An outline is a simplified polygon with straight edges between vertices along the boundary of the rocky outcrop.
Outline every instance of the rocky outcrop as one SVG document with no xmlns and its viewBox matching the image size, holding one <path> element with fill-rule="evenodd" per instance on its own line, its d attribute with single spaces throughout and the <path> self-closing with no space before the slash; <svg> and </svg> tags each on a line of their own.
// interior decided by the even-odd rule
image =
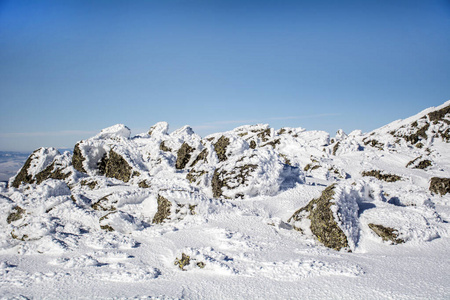
<svg viewBox="0 0 450 300">
<path fill-rule="evenodd" d="M 28 169 L 30 168 L 32 160 L 34 156 L 34 154 L 40 149 L 36 150 L 30 155 L 21 169 L 14 179 L 13 183 L 12 184 L 13 187 L 17 188 L 23 183 L 34 183 L 33 176 L 28 173 Z"/>
<path fill-rule="evenodd" d="M 114 151 L 110 150 L 108 154 L 105 153 L 98 165 L 99 170 L 101 174 L 107 177 L 114 178 L 127 182 L 130 180 L 132 173 L 132 168 L 125 159 Z"/>
<path fill-rule="evenodd" d="M 116 211 L 117 209 L 116 207 L 117 201 L 111 201 L 109 198 L 110 194 L 99 199 L 98 201 L 91 205 L 92 209 L 99 211 Z"/>
<path fill-rule="evenodd" d="M 432 193 L 436 194 L 440 194 L 442 196 L 448 193 L 450 193 L 450 178 L 445 178 L 433 177 L 432 179 L 431 177 L 429 189 Z"/>
<path fill-rule="evenodd" d="M 169 200 L 160 195 L 158 195 L 157 204 L 158 204 L 158 208 L 156 213 L 152 221 L 152 223 L 157 224 L 163 223 L 164 221 L 170 217 L 172 204 Z"/>
<path fill-rule="evenodd" d="M 64 173 L 63 168 L 61 168 L 57 167 L 55 162 L 54 162 L 46 168 L 35 176 L 36 182 L 38 184 L 40 184 L 45 180 L 49 179 L 64 180 L 70 176 L 71 172 Z"/>
<path fill-rule="evenodd" d="M 13 222 L 21 219 L 25 213 L 25 210 L 23 209 L 19 206 L 15 206 L 14 208 L 13 206 L 13 212 L 10 213 L 7 218 L 7 223 L 10 224 Z"/>
<path fill-rule="evenodd" d="M 371 171 L 366 171 L 362 172 L 362 176 L 367 177 L 374 177 L 380 180 L 388 182 L 394 182 L 398 181 L 402 179 L 400 176 L 392 174 L 385 174 L 381 172 L 383 171 L 377 170 L 369 170 Z"/>
<path fill-rule="evenodd" d="M 172 150 L 172 149 L 165 145 L 165 141 L 162 141 L 160 144 L 159 150 L 160 149 L 162 151 L 167 152 L 171 152 Z"/>
<path fill-rule="evenodd" d="M 232 189 L 237 186 L 242 186 L 247 184 L 251 175 L 256 169 L 259 166 L 252 164 L 247 164 L 242 166 L 238 166 L 229 171 L 223 169 L 215 171 L 213 177 L 211 185 L 212 186 L 213 196 L 217 198 L 222 196 L 223 194 L 222 188 Z M 234 195 L 234 199 L 235 198 L 243 197 L 243 194 L 238 193 Z"/>
<path fill-rule="evenodd" d="M 220 162 L 227 160 L 227 157 L 226 152 L 227 148 L 230 143 L 230 139 L 224 136 L 221 136 L 218 140 L 214 145 L 214 149 Z"/>
<path fill-rule="evenodd" d="M 206 162 L 208 154 L 208 153 L 207 149 L 203 149 L 197 156 L 191 164 L 190 167 L 194 167 L 197 163 L 201 161 L 205 161 Z"/>
<path fill-rule="evenodd" d="M 72 166 L 78 171 L 84 173 L 86 173 L 86 171 L 83 165 L 83 163 L 86 159 L 83 156 L 80 149 L 80 143 L 77 143 L 74 147 L 72 158 Z"/>
<path fill-rule="evenodd" d="M 54 179 L 63 180 L 70 176 L 70 171 L 63 171 L 67 166 L 67 164 L 61 161 L 61 155 L 55 148 L 39 148 L 30 155 L 21 169 L 12 182 L 11 186 L 18 188 L 22 184 L 30 184 L 35 183 L 39 184 L 48 179 Z"/>
<path fill-rule="evenodd" d="M 310 221 L 310 227 L 311 231 L 317 238 L 317 239 L 327 247 L 337 250 L 348 247 L 349 246 L 346 235 L 338 225 L 331 209 L 333 203 L 332 201 L 335 194 L 335 185 L 331 185 L 324 190 L 319 198 L 311 200 L 306 206 L 296 211 L 288 221 L 289 223 L 301 222 L 303 218 L 308 218 Z M 297 230 L 302 231 L 301 227 L 295 227 L 295 223 L 294 226 Z"/>
<path fill-rule="evenodd" d="M 380 237 L 381 237 L 383 241 L 389 241 L 393 243 L 393 244 L 397 244 L 404 243 L 404 240 L 398 238 L 398 234 L 397 230 L 393 229 L 394 228 L 386 227 L 381 225 L 370 223 L 368 225 L 370 229 L 374 232 Z"/>
<path fill-rule="evenodd" d="M 423 161 L 421 156 L 407 163 L 409 164 L 406 165 L 407 169 L 409 167 L 415 169 L 425 169 L 431 166 L 432 166 L 432 162 L 430 160 L 426 159 L 423 159 Z"/>
<path fill-rule="evenodd" d="M 429 113 L 428 116 L 431 122 L 437 122 L 442 121 L 448 124 L 450 124 L 450 121 L 448 116 L 450 113 L 450 105 L 448 105 L 439 110 L 434 111 Z"/>
<path fill-rule="evenodd" d="M 186 142 L 182 144 L 182 145 L 178 151 L 177 154 L 177 159 L 175 167 L 180 170 L 180 169 L 184 169 L 190 160 L 191 158 L 191 154 L 194 150 L 195 149 L 190 146 Z"/>
<path fill-rule="evenodd" d="M 404 125 L 398 129 L 390 132 L 393 136 L 404 139 L 408 142 L 420 148 L 419 144 L 423 145 L 424 142 L 431 138 L 440 138 L 446 142 L 450 142 L 450 105 L 447 105 L 439 109 L 432 111 L 409 124 Z"/>
</svg>

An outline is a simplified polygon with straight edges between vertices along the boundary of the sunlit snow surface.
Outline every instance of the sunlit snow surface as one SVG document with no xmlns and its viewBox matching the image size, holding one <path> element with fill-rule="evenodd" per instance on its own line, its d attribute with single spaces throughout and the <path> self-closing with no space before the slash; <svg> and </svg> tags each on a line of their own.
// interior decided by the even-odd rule
<svg viewBox="0 0 450 300">
<path fill-rule="evenodd" d="M 266 171 L 269 184 L 263 189 L 264 182 L 257 178 L 251 183 L 259 189 L 243 188 L 244 199 L 214 199 L 205 180 L 195 185 L 186 181 L 187 170 L 174 170 L 174 155 L 159 150 L 160 139 L 167 139 L 166 146 L 176 149 L 185 141 L 212 150 L 211 145 L 204 146 L 201 139 L 185 127 L 167 135 L 167 123 L 157 123 L 150 138 L 146 133 L 130 140 L 128 128 L 120 124 L 106 129 L 80 146 L 82 153 L 90 152 L 98 160 L 107 150 L 111 141 L 120 141 L 120 146 L 113 148 L 129 162 L 149 173 L 138 175 L 153 181 L 150 188 L 139 188 L 137 179 L 128 183 L 97 175 L 94 162 L 84 161 L 88 175 L 73 175 L 64 181 L 49 179 L 40 184 L 24 185 L 19 189 L 7 188 L 6 183 L 0 184 L 0 298 L 51 298 L 214 299 L 450 299 L 450 237 L 450 195 L 433 195 L 428 191 L 429 179 L 434 176 L 450 178 L 450 145 L 438 139 L 426 141 L 431 152 L 402 143 L 396 144 L 388 132 L 404 124 L 396 122 L 369 135 L 354 132 L 348 135 L 339 132 L 330 144 L 327 133 L 291 128 L 292 134 L 281 139 L 275 151 L 270 145 L 255 153 L 236 136 L 254 127 L 244 127 L 225 134 L 231 141 L 227 154 L 254 154 L 253 160 L 265 163 L 256 172 Z M 300 234 L 288 220 L 296 210 L 304 206 L 332 183 L 336 183 L 333 211 L 349 241 L 349 249 L 337 251 L 326 248 L 307 230 Z M 394 245 L 383 241 L 367 227 L 370 222 L 396 228 L 405 243 Z M 272 159 L 279 152 L 298 168 L 298 180 L 288 187 L 282 185 L 277 178 L 285 176 L 279 162 Z M 158 208 L 157 202 L 158 194 L 174 202 L 170 219 L 161 224 L 154 224 L 152 220 Z M 366 170 L 380 170 L 403 177 L 399 182 L 386 182 L 360 175 Z M 433 165 L 425 170 L 404 167 L 407 163 L 423 154 L 432 160 Z M 106 196 L 114 211 L 98 211 L 91 208 L 92 202 Z M 8 224 L 7 217 L 17 206 L 26 209 L 23 217 Z M 384 144 L 383 150 L 365 145 L 363 139 L 369 136 Z M 184 254 L 190 256 L 190 264 L 181 269 L 173 263 Z M 94 190 L 78 183 L 82 180 L 94 180 L 98 182 Z M 214 167 L 222 167 L 217 157 L 209 155 Z M 116 229 L 112 233 L 99 227 L 108 225 Z M 66 154 L 59 157 L 62 165 L 71 155 Z M 317 168 L 304 169 L 307 164 L 318 164 Z M 201 165 L 199 170 L 209 170 L 207 165 Z M 337 140 L 340 145 L 332 155 Z M 229 158 L 234 163 L 239 163 L 239 159 Z M 195 206 L 194 215 L 188 205 Z M 211 135 L 216 139 L 223 134 Z"/>
</svg>

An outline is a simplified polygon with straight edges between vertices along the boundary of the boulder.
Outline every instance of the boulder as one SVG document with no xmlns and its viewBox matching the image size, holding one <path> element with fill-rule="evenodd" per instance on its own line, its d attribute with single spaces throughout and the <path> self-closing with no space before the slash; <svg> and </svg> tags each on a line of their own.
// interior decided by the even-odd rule
<svg viewBox="0 0 450 300">
<path fill-rule="evenodd" d="M 194 150 L 195 149 L 190 146 L 186 142 L 182 144 L 182 145 L 178 151 L 177 153 L 177 157 L 176 166 L 175 164 L 176 169 L 184 169 L 190 160 L 191 158 L 191 154 Z"/>
<path fill-rule="evenodd" d="M 383 241 L 389 241 L 393 243 L 393 244 L 397 244 L 404 243 L 404 240 L 398 238 L 398 233 L 395 229 L 381 225 L 370 223 L 368 225 L 370 229 L 374 232 L 380 237 L 381 237 Z"/>
<path fill-rule="evenodd" d="M 442 196 L 448 193 L 450 193 L 450 178 L 445 178 L 433 177 L 432 179 L 431 177 L 429 189 L 432 193 L 436 194 L 440 194 Z"/>
<path fill-rule="evenodd" d="M 132 168 L 123 157 L 117 154 L 114 150 L 110 150 L 108 154 L 105 153 L 98 165 L 99 170 L 101 174 L 107 177 L 114 178 L 127 182 L 130 180 L 132 173 Z"/>
<path fill-rule="evenodd" d="M 86 173 L 86 171 L 83 165 L 83 162 L 87 159 L 82 155 L 80 147 L 80 143 L 77 143 L 74 147 L 72 158 L 72 164 L 75 169 L 80 172 L 85 173 Z"/>
<path fill-rule="evenodd" d="M 221 136 L 218 140 L 214 145 L 214 149 L 220 162 L 227 160 L 227 157 L 226 152 L 227 148 L 230 143 L 230 139 L 224 136 Z"/>
<path fill-rule="evenodd" d="M 172 204 L 169 200 L 164 197 L 160 195 L 158 195 L 157 204 L 158 204 L 158 208 L 156 213 L 152 221 L 152 223 L 157 224 L 163 223 L 164 221 L 170 217 Z"/>
<path fill-rule="evenodd" d="M 388 182 L 394 182 L 398 181 L 402 179 L 400 176 L 392 174 L 385 174 L 379 170 L 371 170 L 369 171 L 364 171 L 362 172 L 362 176 L 367 177 L 374 177 L 380 180 Z"/>
<path fill-rule="evenodd" d="M 54 160 L 61 156 L 58 150 L 54 148 L 40 148 L 36 150 L 29 156 L 24 165 L 12 181 L 11 186 L 18 188 L 22 183 L 29 184 L 37 182 L 39 184 L 45 180 L 49 178 L 60 179 L 64 179 L 69 175 L 61 171 L 64 166 L 62 161 L 57 162 Z M 55 168 L 55 165 L 59 165 L 60 168 Z"/>
<path fill-rule="evenodd" d="M 327 247 L 337 250 L 349 247 L 347 237 L 336 221 L 331 206 L 335 204 L 332 201 L 335 195 L 335 185 L 331 185 L 324 190 L 319 198 L 311 200 L 306 206 L 296 211 L 287 222 L 294 224 L 293 226 L 300 231 L 304 231 L 301 227 L 296 225 L 297 222 L 302 222 L 304 218 L 308 218 L 310 221 L 310 230 L 317 238 L 317 239 Z"/>
</svg>

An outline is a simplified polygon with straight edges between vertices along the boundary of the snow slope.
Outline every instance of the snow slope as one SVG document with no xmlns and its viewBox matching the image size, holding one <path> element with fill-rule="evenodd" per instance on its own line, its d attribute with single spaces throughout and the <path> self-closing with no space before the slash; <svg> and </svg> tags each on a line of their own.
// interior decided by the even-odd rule
<svg viewBox="0 0 450 300">
<path fill-rule="evenodd" d="M 305 298 L 310 299 L 448 299 L 450 272 L 449 247 L 450 195 L 440 185 L 430 189 L 434 178 L 450 178 L 450 152 L 448 136 L 450 120 L 450 101 L 439 107 L 428 109 L 408 119 L 394 122 L 368 134 L 355 131 L 347 135 L 341 130 L 332 138 L 325 132 L 291 128 L 274 129 L 262 124 L 246 126 L 200 138 L 188 125 L 169 134 L 166 122 L 156 123 L 148 132 L 132 137 L 128 128 L 120 124 L 104 129 L 97 135 L 75 145 L 73 154 L 44 147 L 35 151 L 17 174 L 6 183 L 0 183 L 0 257 L 0 298 L 50 298 L 215 299 Z"/>
</svg>

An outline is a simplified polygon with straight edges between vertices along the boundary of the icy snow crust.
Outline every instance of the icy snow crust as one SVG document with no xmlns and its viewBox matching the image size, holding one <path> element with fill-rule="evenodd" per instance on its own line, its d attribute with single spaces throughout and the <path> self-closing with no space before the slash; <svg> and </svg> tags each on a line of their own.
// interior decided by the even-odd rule
<svg viewBox="0 0 450 300">
<path fill-rule="evenodd" d="M 42 148 L 33 153 L 27 173 L 33 179 L 53 164 L 66 178 L 49 177 L 41 183 L 21 184 L 19 188 L 10 187 L 14 178 L 0 185 L 0 298 L 104 298 L 165 299 L 280 299 L 297 298 L 320 299 L 338 298 L 367 299 L 448 299 L 450 273 L 449 248 L 450 194 L 436 195 L 428 191 L 431 177 L 450 178 L 450 147 L 441 133 L 449 129 L 450 114 L 435 123 L 428 114 L 449 107 L 448 103 L 426 110 L 413 117 L 393 123 L 367 134 L 355 131 L 347 135 L 341 130 L 332 139 L 326 132 L 292 128 L 273 129 L 263 124 L 239 127 L 233 130 L 200 138 L 188 125 L 169 134 L 167 122 L 157 123 L 146 132 L 133 137 L 125 125 L 116 125 L 103 130 L 97 135 L 78 144 L 85 173 L 72 167 L 72 154 L 51 148 Z M 312 221 L 305 216 L 301 221 L 288 223 L 288 219 L 331 184 L 335 185 L 330 207 L 334 219 L 347 238 L 348 247 L 337 251 L 324 247 L 309 229 Z M 128 182 L 103 175 L 100 164 L 112 151 L 122 158 L 131 169 Z M 395 245 L 385 241 L 370 229 L 369 224 L 377 224 L 394 229 L 403 243 Z M 401 180 L 389 182 L 361 174 L 372 170 L 399 176 Z M 176 169 L 179 150 L 185 142 L 191 148 L 184 168 Z M 167 216 L 162 223 L 154 223 L 155 215 L 161 214 L 163 198 L 171 204 L 165 208 Z M 173 263 L 185 253 L 191 262 L 182 269 Z M 422 127 L 427 128 L 417 141 L 404 136 Z M 415 168 L 418 161 L 427 159 L 432 163 L 425 168 Z"/>
</svg>

